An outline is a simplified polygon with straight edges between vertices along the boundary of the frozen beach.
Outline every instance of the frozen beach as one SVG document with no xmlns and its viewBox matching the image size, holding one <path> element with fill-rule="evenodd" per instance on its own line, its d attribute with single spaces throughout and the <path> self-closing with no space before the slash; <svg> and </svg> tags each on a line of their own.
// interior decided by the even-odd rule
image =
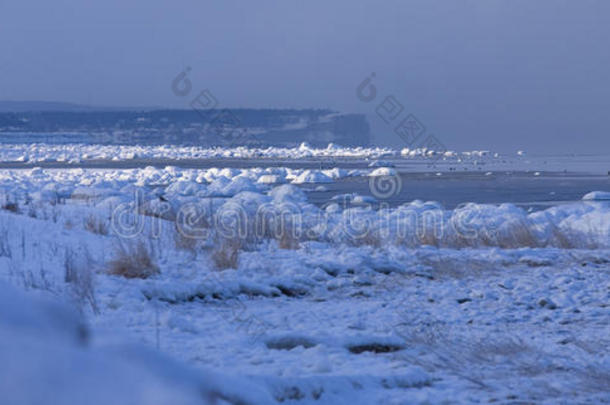
<svg viewBox="0 0 610 405">
<path fill-rule="evenodd" d="M 159 396 L 184 396 L 184 402 L 203 400 L 211 403 L 384 404 L 461 402 L 538 403 L 598 403 L 608 400 L 610 325 L 610 177 L 604 171 L 604 158 L 503 156 L 486 152 L 436 154 L 342 148 L 254 151 L 175 150 L 169 158 L 158 157 L 165 149 L 114 147 L 38 145 L 34 147 L 1 146 L 0 274 L 9 295 L 25 289 L 24 301 L 34 314 L 47 311 L 48 301 L 59 301 L 75 314 L 48 318 L 13 313 L 10 305 L 3 305 L 0 326 L 11 337 L 0 349 L 14 361 L 29 364 L 30 346 L 48 369 L 67 379 L 85 378 L 54 366 L 57 347 L 106 381 L 115 374 L 142 375 L 159 384 Z M 145 383 L 128 396 L 118 387 L 102 399 L 114 403 L 147 403 Z M 69 402 L 80 394 L 60 384 L 48 384 L 38 390 Z M 27 345 L 18 342 L 23 330 L 64 330 L 50 342 L 36 332 Z M 11 379 L 22 384 L 36 373 L 26 367 Z M 76 342 L 64 328 L 75 329 Z M 83 392 L 94 390 L 85 380 Z M 52 321 L 67 318 L 68 326 Z M 127 366 L 121 358 L 134 358 Z"/>
</svg>

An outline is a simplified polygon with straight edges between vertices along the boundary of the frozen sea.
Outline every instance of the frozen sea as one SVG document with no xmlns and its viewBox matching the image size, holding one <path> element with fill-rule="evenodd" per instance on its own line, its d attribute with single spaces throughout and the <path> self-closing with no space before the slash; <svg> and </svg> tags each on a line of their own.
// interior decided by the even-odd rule
<svg viewBox="0 0 610 405">
<path fill-rule="evenodd" d="M 401 157 L 382 157 L 381 162 L 395 168 L 401 178 L 399 190 L 377 202 L 393 207 L 415 200 L 435 201 L 450 209 L 469 202 L 488 204 L 513 203 L 529 211 L 543 209 L 550 206 L 578 201 L 585 194 L 593 190 L 610 190 L 610 155 L 535 155 L 530 157 L 503 156 L 496 158 L 469 159 L 465 161 L 430 159 L 409 159 Z M 92 169 L 142 169 L 146 167 L 163 168 L 169 166 L 185 169 L 233 168 L 238 169 L 275 167 L 308 170 L 321 170 L 337 168 L 348 170 L 365 170 L 370 168 L 372 162 L 380 162 L 373 158 L 321 157 L 310 158 L 282 159 L 273 157 L 235 158 L 167 158 L 141 159 L 136 157 L 129 159 L 96 159 L 73 162 L 53 159 L 31 162 L 0 161 L 0 169 L 26 169 L 36 167 L 54 169 L 83 168 Z M 310 201 L 318 205 L 324 205 L 336 196 L 348 193 L 372 196 L 367 176 L 351 176 L 339 179 L 318 189 L 311 184 L 300 185 L 308 192 Z"/>
</svg>

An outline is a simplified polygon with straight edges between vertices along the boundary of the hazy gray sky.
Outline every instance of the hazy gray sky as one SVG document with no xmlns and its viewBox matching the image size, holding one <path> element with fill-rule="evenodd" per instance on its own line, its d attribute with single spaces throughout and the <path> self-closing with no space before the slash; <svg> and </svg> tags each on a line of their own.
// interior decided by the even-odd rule
<svg viewBox="0 0 610 405">
<path fill-rule="evenodd" d="M 0 0 L 0 100 L 56 100 L 98 105 L 188 107 L 188 101 L 171 93 L 170 81 L 186 66 L 192 67 L 190 78 L 195 90 L 209 88 L 225 107 L 325 107 L 369 114 L 375 134 L 382 143 L 400 144 L 399 138 L 374 114 L 376 105 L 387 95 L 393 95 L 449 148 L 463 149 L 477 147 L 507 151 L 521 148 L 562 152 L 610 152 L 610 2 L 606 0 L 468 0 L 374 1 L 344 0 L 327 1 L 137 0 Z M 379 99 L 366 105 L 356 98 L 355 87 L 373 71 Z"/>
</svg>

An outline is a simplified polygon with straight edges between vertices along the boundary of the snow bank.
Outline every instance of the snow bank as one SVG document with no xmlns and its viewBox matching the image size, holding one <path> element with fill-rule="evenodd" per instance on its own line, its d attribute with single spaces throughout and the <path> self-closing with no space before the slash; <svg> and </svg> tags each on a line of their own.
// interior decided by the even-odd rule
<svg viewBox="0 0 610 405">
<path fill-rule="evenodd" d="M 247 380 L 233 377 L 223 377 L 206 371 L 198 372 L 150 350 L 135 346 L 126 346 L 94 348 L 87 347 L 86 330 L 79 317 L 66 307 L 48 299 L 34 298 L 18 292 L 8 285 L 0 284 L 0 356 L 2 363 L 0 370 L 0 390 L 3 402 L 15 405 L 51 402 L 55 404 L 143 404 L 215 404 L 219 401 L 249 404 L 264 404 L 273 402 L 270 393 Z"/>
</svg>

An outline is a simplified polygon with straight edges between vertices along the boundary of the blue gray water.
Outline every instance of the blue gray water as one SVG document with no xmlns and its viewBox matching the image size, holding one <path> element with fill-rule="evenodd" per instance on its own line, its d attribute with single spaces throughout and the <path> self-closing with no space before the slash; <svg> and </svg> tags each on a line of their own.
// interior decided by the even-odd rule
<svg viewBox="0 0 610 405">
<path fill-rule="evenodd" d="M 437 201 L 449 210 L 461 204 L 469 202 L 492 204 L 513 203 L 527 210 L 537 210 L 560 204 L 581 200 L 584 194 L 595 190 L 610 191 L 610 175 L 589 175 L 549 172 L 536 175 L 524 172 L 501 172 L 488 175 L 480 173 L 443 173 L 440 177 L 433 173 L 409 173 L 401 175 L 401 189 L 388 199 L 377 199 L 394 207 L 414 200 Z M 364 195 L 372 195 L 368 178 L 357 177 L 344 179 L 325 186 L 328 191 L 313 191 L 309 193 L 311 202 L 323 204 L 337 194 L 348 193 L 356 193 Z"/>
</svg>

